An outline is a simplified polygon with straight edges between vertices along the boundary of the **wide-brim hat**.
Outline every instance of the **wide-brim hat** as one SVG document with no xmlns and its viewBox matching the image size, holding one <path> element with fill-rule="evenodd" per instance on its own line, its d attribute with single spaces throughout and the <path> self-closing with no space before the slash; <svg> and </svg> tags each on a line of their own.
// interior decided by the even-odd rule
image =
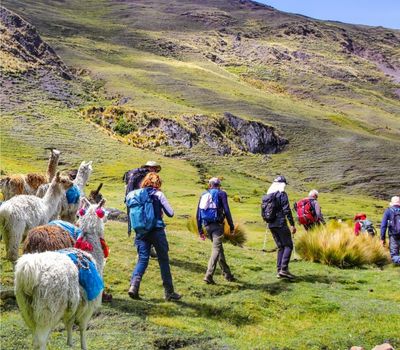
<svg viewBox="0 0 400 350">
<path fill-rule="evenodd" d="M 393 196 L 391 199 L 390 204 L 388 205 L 393 206 L 400 206 L 400 197 L 398 196 Z"/>
<path fill-rule="evenodd" d="M 147 161 L 146 164 L 142 165 L 142 168 L 151 167 L 158 168 L 156 169 L 161 170 L 161 168 L 160 164 L 159 164 L 155 161 Z"/>
</svg>

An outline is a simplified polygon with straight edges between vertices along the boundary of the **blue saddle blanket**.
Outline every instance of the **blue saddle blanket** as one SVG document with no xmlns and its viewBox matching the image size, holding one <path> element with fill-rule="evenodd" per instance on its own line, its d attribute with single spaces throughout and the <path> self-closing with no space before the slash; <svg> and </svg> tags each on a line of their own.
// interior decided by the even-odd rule
<svg viewBox="0 0 400 350">
<path fill-rule="evenodd" d="M 79 202 L 80 196 L 80 190 L 78 186 L 76 185 L 74 185 L 66 191 L 66 196 L 68 204 L 76 204 Z"/>
<path fill-rule="evenodd" d="M 78 227 L 66 221 L 60 220 L 54 220 L 50 222 L 47 224 L 57 226 L 63 229 L 68 232 L 75 241 L 76 241 L 81 234 L 82 234 L 82 230 Z"/>
<path fill-rule="evenodd" d="M 73 251 L 64 250 L 60 250 L 59 253 L 67 254 L 74 263 L 78 268 L 79 274 L 79 282 L 85 291 L 87 295 L 87 300 L 91 301 L 97 298 L 104 288 L 104 284 L 102 278 L 98 272 L 95 264 L 82 254 L 77 253 Z"/>
</svg>

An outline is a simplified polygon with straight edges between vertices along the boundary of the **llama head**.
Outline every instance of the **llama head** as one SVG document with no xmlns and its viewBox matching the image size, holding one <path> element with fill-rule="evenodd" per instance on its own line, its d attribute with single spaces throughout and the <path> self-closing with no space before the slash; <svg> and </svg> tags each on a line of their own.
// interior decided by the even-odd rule
<svg viewBox="0 0 400 350">
<path fill-rule="evenodd" d="M 52 181 L 52 186 L 59 186 L 59 187 L 62 191 L 66 191 L 68 189 L 73 186 L 73 182 L 67 177 L 63 176 L 61 176 L 59 170 L 56 174 L 56 175 Z"/>
<path fill-rule="evenodd" d="M 104 238 L 104 224 L 107 220 L 106 210 L 104 209 L 105 199 L 102 199 L 99 204 L 91 204 L 84 196 L 80 203 L 80 208 L 78 211 L 79 221 L 78 219 L 78 224 L 84 233 L 89 234 L 96 234 L 100 238 Z"/>
<path fill-rule="evenodd" d="M 78 172 L 74 181 L 78 186 L 85 186 L 90 176 L 93 169 L 92 166 L 92 161 L 87 162 L 83 161 L 82 161 L 78 170 Z"/>
</svg>

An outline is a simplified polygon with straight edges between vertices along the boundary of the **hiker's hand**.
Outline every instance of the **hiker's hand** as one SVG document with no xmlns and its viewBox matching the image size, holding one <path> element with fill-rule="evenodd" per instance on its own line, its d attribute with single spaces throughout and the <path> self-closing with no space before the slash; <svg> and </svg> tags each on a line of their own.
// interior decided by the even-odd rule
<svg viewBox="0 0 400 350">
<path fill-rule="evenodd" d="M 381 240 L 382 246 L 385 246 L 385 240 Z"/>
<path fill-rule="evenodd" d="M 230 235 L 234 235 L 235 233 L 235 229 L 236 228 L 232 227 L 230 229 Z"/>
<path fill-rule="evenodd" d="M 291 233 L 294 234 L 295 234 L 297 230 L 296 229 L 294 226 L 291 226 L 290 229 Z"/>
<path fill-rule="evenodd" d="M 202 233 L 200 234 L 200 238 L 203 242 L 206 238 L 206 237 L 204 233 Z"/>
</svg>

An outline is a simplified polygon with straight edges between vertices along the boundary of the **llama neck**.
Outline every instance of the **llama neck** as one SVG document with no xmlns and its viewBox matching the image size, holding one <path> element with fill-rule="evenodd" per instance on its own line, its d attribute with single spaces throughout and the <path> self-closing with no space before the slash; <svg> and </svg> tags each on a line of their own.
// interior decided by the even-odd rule
<svg viewBox="0 0 400 350">
<path fill-rule="evenodd" d="M 46 211 L 48 214 L 49 218 L 53 216 L 57 212 L 59 203 L 62 197 L 63 192 L 62 191 L 60 187 L 57 183 L 51 183 L 43 198 L 43 202 L 46 207 Z"/>
<path fill-rule="evenodd" d="M 89 174 L 85 172 L 81 171 L 78 171 L 78 173 L 74 181 L 74 184 L 78 186 L 81 192 L 83 192 L 89 177 Z"/>
<path fill-rule="evenodd" d="M 97 234 L 93 233 L 85 233 L 84 238 L 87 242 L 91 244 L 93 248 L 94 249 L 90 252 L 93 257 L 95 260 L 99 271 L 101 276 L 103 276 L 104 260 L 104 255 L 100 241 L 100 239 Z"/>
</svg>

